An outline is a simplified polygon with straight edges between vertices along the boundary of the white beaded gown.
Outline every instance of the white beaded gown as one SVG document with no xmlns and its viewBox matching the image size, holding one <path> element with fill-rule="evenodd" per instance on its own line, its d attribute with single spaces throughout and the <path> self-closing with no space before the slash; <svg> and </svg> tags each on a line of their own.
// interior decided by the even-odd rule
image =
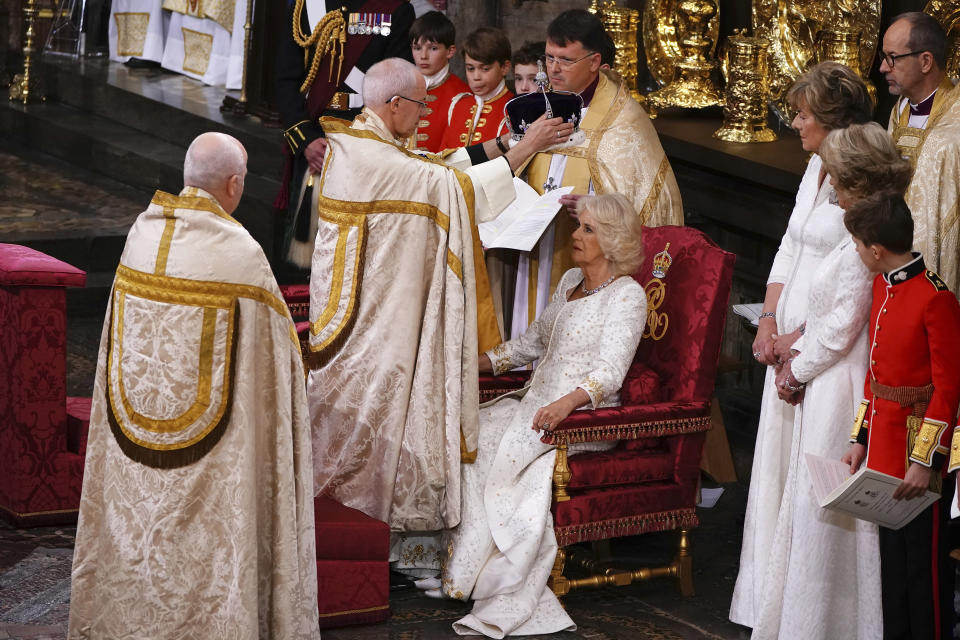
<svg viewBox="0 0 960 640">
<path fill-rule="evenodd" d="M 796 408 L 777 398 L 774 367 L 767 368 L 745 520 L 739 572 L 730 611 L 730 620 L 753 628 L 752 639 L 801 637 L 828 640 L 838 638 L 867 640 L 882 637 L 879 561 L 877 526 L 818 507 L 804 457 L 806 453 L 838 459 L 846 452 L 855 409 L 861 398 L 868 351 L 866 328 L 870 307 L 870 274 L 858 257 L 842 221 L 843 210 L 830 202 L 833 191 L 827 176 L 818 184 L 822 161 L 814 155 L 803 178 L 794 209 L 767 282 L 784 284 L 777 308 L 777 333 L 791 333 L 806 321 L 806 332 L 794 346 L 800 352 L 791 364 L 796 379 L 807 384 L 803 401 Z"/>
<path fill-rule="evenodd" d="M 447 533 L 448 555 L 442 577 L 442 591 L 449 597 L 475 602 L 471 613 L 453 624 L 456 633 L 501 638 L 507 635 L 547 634 L 577 628 L 546 584 L 557 552 L 550 511 L 555 447 L 540 442 L 540 434 L 531 429 L 535 411 L 580 387 L 590 395 L 589 407 L 619 405 L 619 390 L 642 335 L 646 316 L 646 294 L 633 278 L 622 276 L 598 293 L 569 302 L 566 295 L 583 280 L 579 268 L 565 273 L 549 305 L 521 336 L 488 352 L 497 374 L 540 359 L 529 383 L 522 391 L 504 395 L 481 407 L 478 457 L 474 464 L 462 465 L 462 509 L 460 525 Z M 571 452 L 611 448 L 615 442 L 571 446 Z"/>
</svg>

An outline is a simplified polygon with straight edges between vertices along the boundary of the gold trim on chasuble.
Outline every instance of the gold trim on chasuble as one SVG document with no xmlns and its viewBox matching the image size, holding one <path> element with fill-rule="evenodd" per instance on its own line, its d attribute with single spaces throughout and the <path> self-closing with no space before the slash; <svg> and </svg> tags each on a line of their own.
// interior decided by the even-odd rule
<svg viewBox="0 0 960 640">
<path fill-rule="evenodd" d="M 247 298 L 266 305 L 289 320 L 287 306 L 270 292 L 256 286 L 193 280 L 145 273 L 120 265 L 115 280 L 108 338 L 107 393 L 108 420 L 117 444 L 128 457 L 145 465 L 158 468 L 175 468 L 197 461 L 212 449 L 222 436 L 229 421 L 233 383 L 239 298 Z M 176 307 L 193 308 L 192 315 L 200 317 L 197 333 L 197 366 L 192 403 L 175 416 L 152 416 L 143 406 L 144 397 L 153 398 L 153 394 L 137 395 L 124 381 L 124 368 L 134 347 L 124 343 L 124 323 L 128 313 L 128 305 L 139 308 L 139 312 L 155 315 L 157 311 L 176 311 Z M 291 342 L 298 344 L 291 320 Z M 151 361 L 150 353 L 143 360 Z M 188 308 L 182 313 L 191 314 Z"/>
<path fill-rule="evenodd" d="M 311 326 L 311 337 L 308 356 L 308 365 L 312 370 L 321 367 L 339 349 L 355 319 L 356 303 L 362 278 L 366 236 L 366 215 L 387 213 L 417 215 L 429 218 L 449 235 L 450 217 L 434 206 L 426 203 L 402 200 L 378 200 L 363 202 L 338 200 L 322 195 L 327 172 L 323 171 L 317 197 L 318 219 L 340 226 L 337 249 L 334 257 L 332 285 L 327 305 Z M 473 184 L 467 175 L 445 164 L 439 154 L 419 155 L 399 146 L 391 145 L 408 157 L 440 166 L 454 172 L 464 197 L 470 220 L 478 313 L 478 348 L 484 352 L 502 341 L 497 323 L 481 244 L 475 220 L 475 196 Z M 342 134 L 371 140 L 384 144 L 391 144 L 371 131 L 352 128 L 349 122 L 338 118 L 324 117 L 320 121 L 327 134 Z M 462 283 L 464 277 L 461 258 L 447 248 L 447 265 Z M 342 276 L 346 269 L 347 253 L 354 254 L 354 273 L 350 290 L 344 290 Z M 334 328 L 328 328 L 339 308 L 347 310 Z M 354 243 L 347 240 L 350 227 L 357 229 L 357 239 Z M 336 153 L 330 150 L 324 163 L 331 162 Z"/>
<path fill-rule="evenodd" d="M 150 14 L 146 12 L 116 12 L 114 16 L 117 29 L 117 56 L 142 56 L 149 25 Z"/>
<path fill-rule="evenodd" d="M 930 130 L 935 127 L 941 115 L 949 110 L 949 106 L 960 97 L 960 93 L 948 78 L 944 78 L 939 86 L 925 128 L 909 127 L 910 110 L 909 105 L 905 105 L 898 117 L 895 110 L 900 108 L 901 101 L 896 104 L 891 119 L 894 123 L 892 137 L 899 152 L 909 159 L 914 168 Z"/>
</svg>

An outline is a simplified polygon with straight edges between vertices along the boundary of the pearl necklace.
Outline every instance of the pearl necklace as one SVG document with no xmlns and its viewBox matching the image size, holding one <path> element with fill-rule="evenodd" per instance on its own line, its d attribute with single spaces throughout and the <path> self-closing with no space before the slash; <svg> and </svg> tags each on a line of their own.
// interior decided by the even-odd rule
<svg viewBox="0 0 960 640">
<path fill-rule="evenodd" d="M 604 282 L 600 285 L 595 288 L 587 290 L 585 284 L 585 277 L 581 284 L 581 288 L 585 296 L 589 296 L 596 293 L 607 286 L 615 280 L 616 276 L 611 276 L 608 280 Z"/>
</svg>

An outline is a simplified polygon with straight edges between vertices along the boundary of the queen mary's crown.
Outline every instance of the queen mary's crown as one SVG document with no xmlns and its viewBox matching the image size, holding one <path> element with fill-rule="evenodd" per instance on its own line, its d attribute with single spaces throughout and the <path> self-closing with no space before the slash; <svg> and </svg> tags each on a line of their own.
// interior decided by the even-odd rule
<svg viewBox="0 0 960 640">
<path fill-rule="evenodd" d="M 560 117 L 574 125 L 574 135 L 567 142 L 575 143 L 584 138 L 579 128 L 583 103 L 581 96 L 573 92 L 561 91 L 547 91 L 547 76 L 543 69 L 543 64 L 538 59 L 538 71 L 536 79 L 539 90 L 530 93 L 518 95 L 506 103 L 504 111 L 512 139 L 516 141 L 522 139 L 528 127 L 541 116 L 545 114 L 547 118 Z"/>
</svg>

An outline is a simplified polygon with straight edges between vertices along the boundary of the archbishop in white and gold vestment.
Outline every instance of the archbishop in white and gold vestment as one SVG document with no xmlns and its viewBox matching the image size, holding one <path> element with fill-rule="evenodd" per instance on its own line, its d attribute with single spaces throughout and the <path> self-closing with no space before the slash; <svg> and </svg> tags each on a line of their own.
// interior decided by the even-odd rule
<svg viewBox="0 0 960 640">
<path fill-rule="evenodd" d="M 478 383 L 477 284 L 476 224 L 500 212 L 513 198 L 512 175 L 505 159 L 491 160 L 462 173 L 435 157 L 423 158 L 403 148 L 403 140 L 395 139 L 379 116 L 366 109 L 351 123 L 330 118 L 320 120 L 329 142 L 319 188 L 313 189 L 318 225 L 311 276 L 308 396 L 314 431 L 315 490 L 389 524 L 393 532 L 435 531 L 456 525 L 460 517 L 460 462 L 470 462 L 477 446 Z M 467 154 L 461 149 L 445 160 L 449 163 Z"/>
<path fill-rule="evenodd" d="M 922 253 L 929 269 L 939 274 L 955 294 L 960 286 L 960 191 L 960 88 L 956 88 L 949 79 L 944 79 L 937 90 L 929 116 L 919 118 L 910 115 L 907 98 L 901 98 L 892 110 L 888 128 L 899 151 L 913 162 L 915 173 L 905 196 L 914 220 L 914 249 Z"/>
<path fill-rule="evenodd" d="M 187 187 L 179 196 L 158 192 L 130 231 L 111 292 L 98 359 L 73 569 L 69 638 L 232 639 L 319 639 L 310 436 L 300 352 L 290 317 L 260 245 L 204 191 Z"/>
<path fill-rule="evenodd" d="M 586 138 L 575 145 L 536 154 L 527 167 L 524 178 L 541 195 L 547 187 L 574 186 L 573 194 L 593 194 L 620 193 L 627 197 L 647 226 L 683 225 L 683 214 L 680 192 L 672 169 L 649 117 L 641 106 L 631 97 L 628 85 L 613 71 L 601 69 L 593 97 L 584 110 L 580 127 Z M 561 277 L 573 264 L 570 258 L 570 239 L 576 223 L 562 210 L 531 251 L 520 254 L 512 310 L 511 337 L 518 337 L 543 310 Z"/>
</svg>

